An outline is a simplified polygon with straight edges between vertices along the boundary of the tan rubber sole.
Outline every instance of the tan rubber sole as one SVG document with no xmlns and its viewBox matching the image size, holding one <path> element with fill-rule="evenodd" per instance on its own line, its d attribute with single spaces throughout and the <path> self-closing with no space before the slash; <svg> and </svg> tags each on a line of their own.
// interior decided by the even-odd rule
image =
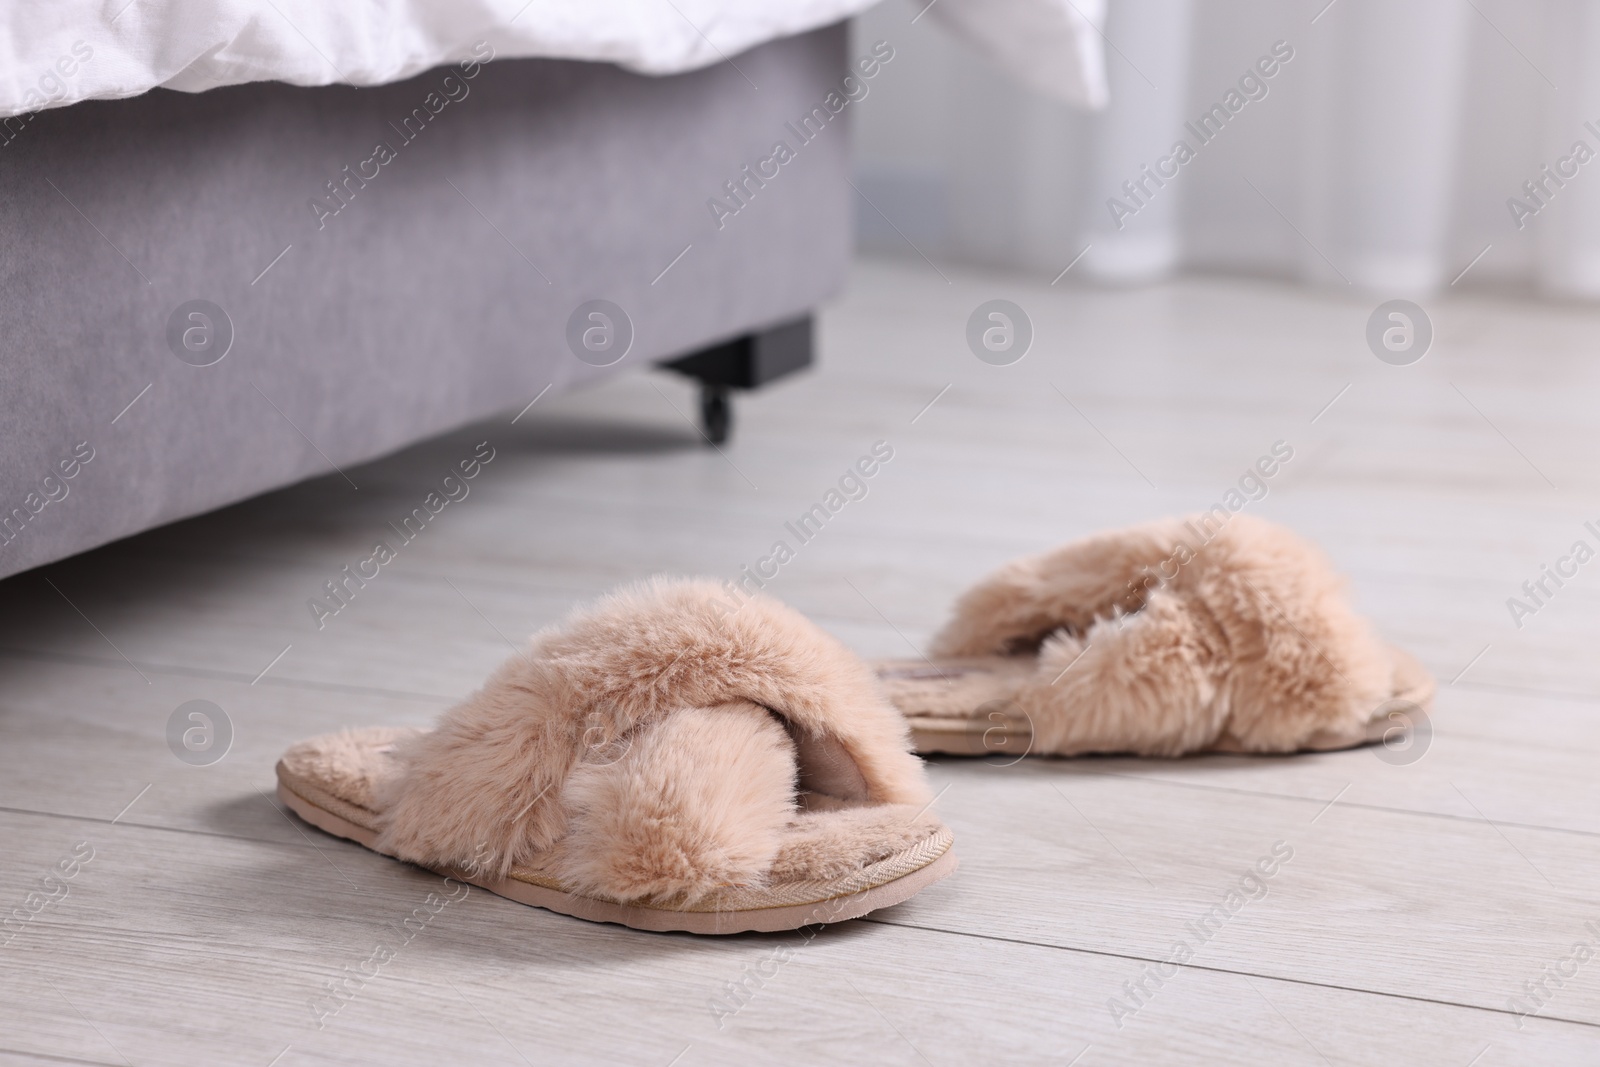
<svg viewBox="0 0 1600 1067">
<path fill-rule="evenodd" d="M 1045 755 L 1049 753 L 1031 753 L 1032 732 L 1026 723 L 1017 726 L 1014 719 L 999 723 L 970 719 L 948 719 L 910 718 L 908 722 L 911 729 L 914 750 L 920 755 L 936 755 L 1021 757 L 1028 754 Z M 1317 734 L 1308 739 L 1298 751 L 1333 751 L 1379 743 L 1394 726 L 1387 718 L 1369 720 L 1362 736 L 1356 738 Z M 1253 751 L 1245 748 L 1232 738 L 1223 738 L 1211 746 L 1196 750 L 1192 754 L 1249 754 Z"/>
<path fill-rule="evenodd" d="M 456 869 L 430 868 L 436 872 L 517 902 L 593 922 L 613 923 L 644 931 L 720 935 L 747 932 L 776 932 L 851 919 L 900 903 L 955 872 L 958 864 L 947 833 L 929 849 L 922 845 L 868 867 L 890 869 L 906 864 L 908 854 L 919 849 L 937 854 L 924 865 L 880 885 L 797 904 L 722 911 L 691 911 L 619 903 L 575 894 L 515 877 L 474 877 Z M 279 778 L 277 797 L 299 817 L 319 829 L 384 854 L 374 846 L 378 834 L 299 795 Z"/>
</svg>

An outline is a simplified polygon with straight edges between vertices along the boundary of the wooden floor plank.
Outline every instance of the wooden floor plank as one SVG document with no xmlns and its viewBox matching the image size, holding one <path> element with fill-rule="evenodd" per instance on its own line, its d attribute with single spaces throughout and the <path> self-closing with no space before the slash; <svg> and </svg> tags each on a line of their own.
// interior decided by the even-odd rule
<svg viewBox="0 0 1600 1067">
<path fill-rule="evenodd" d="M 1539 1062 L 1576 1062 L 1600 1040 L 1600 1030 L 1551 1019 L 1530 1020 L 1522 1031 L 1504 1014 L 1191 967 L 1158 986 L 1148 978 L 1139 1005 L 1122 986 L 1144 976 L 1144 960 L 912 928 L 957 889 L 941 887 L 873 923 L 846 924 L 809 939 L 802 934 L 711 939 L 638 933 L 552 915 L 475 891 L 459 898 L 407 940 L 392 927 L 443 880 L 348 845 L 329 842 L 332 864 L 308 848 L 178 835 L 153 829 L 0 814 L 19 862 L 5 873 L 0 891 L 14 897 L 43 868 L 84 840 L 95 849 L 64 897 L 32 920 L 0 954 L 0 971 L 16 993 L 0 1005 L 0 1025 L 24 1053 L 140 1063 L 296 1062 L 518 1062 L 666 1063 L 686 1048 L 685 1063 L 728 1063 L 780 1053 L 786 1062 L 1065 1062 L 1090 1047 L 1088 1062 L 1208 1062 L 1245 1055 L 1273 1062 L 1371 1062 L 1389 1056 L 1463 1063 L 1487 1045 Z M 327 985 L 368 959 L 380 943 L 395 957 L 338 999 L 325 999 Z"/>
</svg>

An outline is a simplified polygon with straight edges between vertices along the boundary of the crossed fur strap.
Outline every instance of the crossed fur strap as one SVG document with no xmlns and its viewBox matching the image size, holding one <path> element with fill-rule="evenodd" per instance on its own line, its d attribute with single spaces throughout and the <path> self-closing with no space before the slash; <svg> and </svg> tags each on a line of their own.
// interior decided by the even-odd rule
<svg viewBox="0 0 1600 1067">
<path fill-rule="evenodd" d="M 1343 581 L 1317 548 L 1281 526 L 1254 517 L 1211 512 L 1100 534 L 1006 564 L 960 596 L 951 619 L 934 640 L 933 653 L 949 657 L 1011 654 L 1038 650 L 1038 668 L 1015 702 L 1034 724 L 1035 750 L 1064 754 L 1099 750 L 1172 756 L 1213 744 L 1225 735 L 1256 751 L 1289 751 L 1320 731 L 1357 731 L 1395 691 L 1395 657 L 1347 602 Z"/>
<path fill-rule="evenodd" d="M 919 763 L 908 751 L 907 729 L 896 711 L 884 701 L 869 670 L 842 645 L 795 611 L 766 597 L 752 597 L 733 608 L 720 586 L 710 581 L 657 579 L 611 595 L 535 636 L 528 651 L 503 663 L 479 690 L 444 714 L 437 728 L 408 742 L 396 753 L 405 769 L 384 789 L 379 849 L 423 865 L 477 864 L 499 875 L 560 840 L 568 825 L 562 789 L 573 769 L 589 755 L 683 708 L 707 708 L 746 700 L 782 717 L 801 752 L 818 744 L 846 753 L 870 802 L 923 805 L 932 798 Z"/>
</svg>

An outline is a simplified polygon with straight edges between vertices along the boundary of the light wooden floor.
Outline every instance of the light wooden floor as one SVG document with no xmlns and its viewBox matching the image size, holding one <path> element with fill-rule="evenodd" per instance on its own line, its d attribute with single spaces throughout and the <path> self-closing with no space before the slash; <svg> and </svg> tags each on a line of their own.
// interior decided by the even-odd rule
<svg viewBox="0 0 1600 1067">
<path fill-rule="evenodd" d="M 909 265 L 867 263 L 822 320 L 821 371 L 740 401 L 737 439 L 721 454 L 696 443 L 688 388 L 662 375 L 631 376 L 584 395 L 544 398 L 513 426 L 507 416 L 376 464 L 331 477 L 0 583 L 0 907 L 16 908 L 81 841 L 94 853 L 58 898 L 0 947 L 0 1063 L 393 1064 L 1027 1063 L 1540 1064 L 1600 1062 L 1600 961 L 1565 963 L 1576 943 L 1600 944 L 1600 562 L 1593 562 L 1517 630 L 1505 602 L 1600 519 L 1600 313 L 1459 296 L 1434 302 L 1435 349 L 1412 368 L 1382 365 L 1362 342 L 1371 300 L 1223 279 L 1120 293 Z M 963 864 L 960 874 L 899 908 L 804 939 L 646 935 L 561 917 L 478 893 L 446 909 L 319 1031 L 310 1003 L 420 902 L 437 879 L 292 822 L 268 799 L 275 756 L 294 739 L 345 725 L 426 722 L 507 655 L 509 644 L 615 583 L 661 571 L 736 575 L 880 438 L 895 450 L 879 476 L 769 587 L 865 654 L 911 655 L 963 585 L 1006 558 L 1105 527 L 1210 504 L 1279 439 L 1295 453 L 1254 512 L 1290 523 L 1327 546 L 1382 631 L 1415 651 L 1442 681 L 1431 744 L 1420 760 L 1393 766 L 1369 750 L 1286 759 L 938 761 L 930 767 Z M 485 438 L 497 455 L 472 488 L 319 632 L 306 602 Z M 1115 1019 L 1110 1002 L 1155 963 L 1279 841 L 1294 854 L 1251 902 L 1130 1017 Z M 1012 368 L 980 364 L 962 340 L 967 313 L 995 295 L 1026 307 L 1038 331 L 1033 352 Z M 236 737 L 220 763 L 189 767 L 169 752 L 164 731 L 174 708 L 196 698 L 224 708 Z M 739 1014 L 718 1023 L 709 1002 L 786 942 L 796 951 Z M 1557 966 L 1576 971 L 1521 1025 L 1507 1001 Z"/>
</svg>

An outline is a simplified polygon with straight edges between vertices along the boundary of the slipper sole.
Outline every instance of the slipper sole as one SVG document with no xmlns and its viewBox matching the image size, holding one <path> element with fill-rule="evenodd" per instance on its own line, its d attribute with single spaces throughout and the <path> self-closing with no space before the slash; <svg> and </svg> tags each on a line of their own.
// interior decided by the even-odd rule
<svg viewBox="0 0 1600 1067">
<path fill-rule="evenodd" d="M 776 932 L 851 919 L 900 903 L 955 872 L 958 862 L 952 849 L 953 835 L 945 828 L 913 846 L 831 882 L 807 882 L 737 892 L 750 899 L 773 898 L 771 905 L 718 909 L 716 898 L 691 910 L 611 901 L 567 892 L 550 879 L 531 873 L 520 875 L 515 869 L 506 877 L 473 876 L 447 867 L 428 869 L 517 902 L 590 921 L 612 923 L 644 931 L 718 935 L 748 932 Z M 301 794 L 321 792 L 307 783 L 299 782 L 279 763 L 277 795 L 281 802 L 306 822 L 330 834 L 356 842 L 385 856 L 376 846 L 377 832 Z M 353 815 L 353 805 L 337 804 Z"/>
</svg>

